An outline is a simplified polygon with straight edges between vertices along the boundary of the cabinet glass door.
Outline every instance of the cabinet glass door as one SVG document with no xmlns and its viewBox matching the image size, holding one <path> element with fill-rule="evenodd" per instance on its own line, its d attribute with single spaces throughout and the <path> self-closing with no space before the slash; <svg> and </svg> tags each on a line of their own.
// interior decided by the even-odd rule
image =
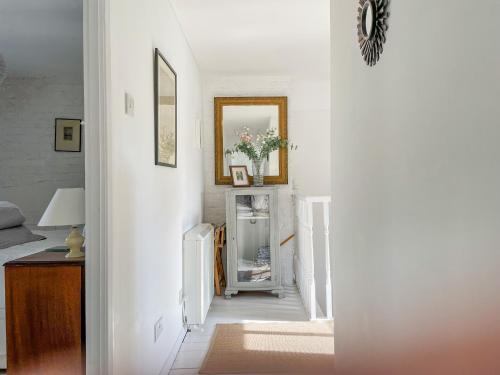
<svg viewBox="0 0 500 375">
<path fill-rule="evenodd" d="M 237 281 L 245 283 L 257 283 L 268 282 L 272 280 L 271 269 L 270 224 L 270 198 L 268 194 L 256 195 L 236 195 L 236 229 L 237 251 Z"/>
</svg>

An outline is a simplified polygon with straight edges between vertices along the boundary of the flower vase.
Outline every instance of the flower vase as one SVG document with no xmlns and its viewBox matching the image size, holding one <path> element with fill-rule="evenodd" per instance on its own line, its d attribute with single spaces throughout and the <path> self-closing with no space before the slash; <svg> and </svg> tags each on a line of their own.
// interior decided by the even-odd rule
<svg viewBox="0 0 500 375">
<path fill-rule="evenodd" d="M 252 160 L 253 180 L 253 186 L 260 187 L 264 186 L 265 161 L 267 160 L 263 159 L 254 159 L 256 160 Z"/>
</svg>

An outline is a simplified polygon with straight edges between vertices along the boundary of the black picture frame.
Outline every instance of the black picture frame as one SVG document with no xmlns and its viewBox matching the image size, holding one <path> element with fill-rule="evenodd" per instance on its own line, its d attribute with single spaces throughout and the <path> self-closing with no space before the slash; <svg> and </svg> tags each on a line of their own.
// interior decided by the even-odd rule
<svg viewBox="0 0 500 375">
<path fill-rule="evenodd" d="M 54 123 L 54 151 L 57 152 L 81 152 L 82 144 L 82 123 L 81 125 L 82 120 L 81 119 L 73 118 L 63 118 L 59 117 L 61 118 L 55 118 Z M 72 149 L 64 149 L 58 148 L 58 127 L 60 126 L 64 126 L 64 124 L 61 124 L 61 121 L 73 121 L 78 122 L 78 130 L 79 134 L 78 149 L 70 150 Z"/>
<path fill-rule="evenodd" d="M 178 145 L 177 120 L 178 115 L 177 110 L 177 74 L 173 68 L 159 50 L 158 48 L 155 48 L 154 53 L 154 109 L 155 155 L 155 165 L 177 168 L 177 162 L 178 154 L 177 149 Z M 174 78 L 174 131 L 175 135 L 174 140 L 174 162 L 171 163 L 161 160 L 159 147 L 160 141 L 159 131 L 160 132 L 160 88 L 160 76 L 159 74 L 160 64 L 165 64 L 172 74 Z"/>
</svg>

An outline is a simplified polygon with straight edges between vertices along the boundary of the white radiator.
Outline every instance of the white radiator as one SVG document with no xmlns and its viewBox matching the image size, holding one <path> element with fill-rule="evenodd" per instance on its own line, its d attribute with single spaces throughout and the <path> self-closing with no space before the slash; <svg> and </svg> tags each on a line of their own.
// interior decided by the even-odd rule
<svg viewBox="0 0 500 375">
<path fill-rule="evenodd" d="M 185 323 L 188 325 L 200 325 L 204 323 L 207 314 L 214 295 L 214 237 L 212 224 L 200 224 L 184 234 L 183 255 L 183 282 L 184 304 L 184 311 Z"/>
</svg>

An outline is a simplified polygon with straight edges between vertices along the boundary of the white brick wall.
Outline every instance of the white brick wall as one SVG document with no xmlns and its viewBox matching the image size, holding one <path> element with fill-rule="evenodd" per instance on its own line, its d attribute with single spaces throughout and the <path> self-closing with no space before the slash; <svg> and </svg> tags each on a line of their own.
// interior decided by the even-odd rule
<svg viewBox="0 0 500 375">
<path fill-rule="evenodd" d="M 36 225 L 56 189 L 60 187 L 84 187 L 84 163 L 83 142 L 81 153 L 54 152 L 54 121 L 55 117 L 83 118 L 83 87 L 81 83 L 61 83 L 47 77 L 8 77 L 0 87 L 0 200 L 7 200 L 19 205 L 27 218 L 26 225 Z"/>
<path fill-rule="evenodd" d="M 294 232 L 293 190 L 297 189 L 306 194 L 330 194 L 330 84 L 329 80 L 319 82 L 299 81 L 283 76 L 211 76 L 205 78 L 203 88 L 204 111 L 203 126 L 204 177 L 205 181 L 204 212 L 204 221 L 219 224 L 225 222 L 225 199 L 224 192 L 227 186 L 215 186 L 214 147 L 214 117 L 213 98 L 217 96 L 288 96 L 288 131 L 290 140 L 299 146 L 299 150 L 289 153 L 289 185 L 281 185 L 279 197 L 280 209 L 280 236 L 283 241 Z M 284 284 L 291 284 L 293 280 L 293 270 L 292 266 L 294 241 L 290 242 L 281 248 L 282 272 Z"/>
</svg>

